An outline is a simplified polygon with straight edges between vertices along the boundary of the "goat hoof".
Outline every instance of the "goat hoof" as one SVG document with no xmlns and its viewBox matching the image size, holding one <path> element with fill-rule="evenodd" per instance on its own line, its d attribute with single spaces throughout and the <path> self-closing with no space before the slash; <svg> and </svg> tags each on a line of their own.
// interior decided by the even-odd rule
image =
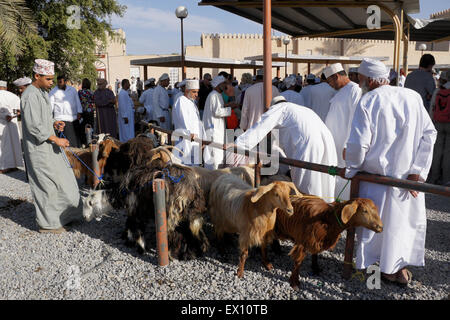
<svg viewBox="0 0 450 320">
<path fill-rule="evenodd" d="M 298 292 L 299 290 L 300 282 L 298 280 L 294 279 L 291 278 L 289 281 L 291 286 L 293 290 Z"/>
<path fill-rule="evenodd" d="M 238 278 L 242 278 L 244 273 L 243 271 L 238 271 L 237 274 Z"/>
<path fill-rule="evenodd" d="M 292 289 L 297 292 L 299 292 L 300 291 L 299 286 L 295 285 L 291 285 Z"/>
<path fill-rule="evenodd" d="M 273 265 L 270 263 L 266 264 L 265 263 L 265 268 L 270 271 L 271 270 L 273 269 Z"/>
</svg>

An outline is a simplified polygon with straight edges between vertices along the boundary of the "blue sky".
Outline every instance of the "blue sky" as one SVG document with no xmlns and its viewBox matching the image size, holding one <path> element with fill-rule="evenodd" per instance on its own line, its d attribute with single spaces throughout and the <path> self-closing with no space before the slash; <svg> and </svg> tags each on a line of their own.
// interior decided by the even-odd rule
<svg viewBox="0 0 450 320">
<path fill-rule="evenodd" d="M 128 7 L 124 17 L 112 17 L 113 28 L 123 28 L 127 35 L 127 54 L 164 54 L 180 52 L 180 22 L 175 15 L 175 9 L 182 4 L 187 7 L 189 12 L 188 18 L 184 20 L 184 29 L 185 45 L 200 45 L 200 33 L 262 33 L 262 25 L 253 22 L 222 10 L 208 6 L 198 6 L 199 0 L 117 0 Z M 412 16 L 418 18 L 428 18 L 431 13 L 450 8 L 450 2 L 446 0 L 420 0 L 421 13 Z M 275 35 L 281 35 L 279 31 L 275 31 Z"/>
</svg>

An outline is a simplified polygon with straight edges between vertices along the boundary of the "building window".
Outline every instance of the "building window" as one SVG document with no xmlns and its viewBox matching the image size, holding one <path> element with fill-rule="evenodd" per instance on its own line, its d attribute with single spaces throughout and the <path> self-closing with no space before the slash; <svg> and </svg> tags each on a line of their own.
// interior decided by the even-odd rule
<svg viewBox="0 0 450 320">
<path fill-rule="evenodd" d="M 173 89 L 176 82 L 179 82 L 179 69 L 177 68 L 169 68 L 170 85 Z"/>
<path fill-rule="evenodd" d="M 307 49 L 306 51 L 306 55 L 312 55 L 312 50 L 311 49 Z"/>
</svg>

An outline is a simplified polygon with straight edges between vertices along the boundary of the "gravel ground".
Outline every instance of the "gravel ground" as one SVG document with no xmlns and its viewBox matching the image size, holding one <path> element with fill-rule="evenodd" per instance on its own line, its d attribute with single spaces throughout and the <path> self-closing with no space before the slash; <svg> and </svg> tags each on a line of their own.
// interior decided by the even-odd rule
<svg viewBox="0 0 450 320">
<path fill-rule="evenodd" d="M 71 231 L 60 235 L 38 234 L 31 194 L 23 170 L 0 176 L 0 299 L 198 299 L 202 300 L 217 299 L 358 299 L 449 299 L 450 221 L 450 202 L 448 198 L 431 195 L 426 196 L 428 223 L 426 245 L 425 268 L 411 267 L 413 281 L 406 289 L 381 282 L 381 289 L 368 289 L 365 281 L 356 276 L 345 282 L 341 276 L 345 237 L 339 241 L 334 251 L 321 253 L 319 262 L 323 270 L 320 276 L 311 275 L 311 258 L 307 257 L 300 272 L 301 290 L 297 293 L 290 288 L 288 281 L 293 264 L 287 254 L 292 246 L 289 242 L 282 242 L 283 255 L 279 256 L 270 253 L 275 269 L 267 272 L 260 262 L 259 250 L 250 250 L 243 280 L 235 276 L 238 260 L 238 246 L 228 248 L 226 258 L 220 257 L 212 239 L 212 247 L 204 258 L 192 261 L 172 261 L 168 267 L 158 268 L 155 249 L 140 257 L 135 249 L 126 247 L 120 237 L 126 218 L 124 212 L 115 212 L 99 221 L 75 223 Z M 211 226 L 207 226 L 207 235 L 212 238 Z"/>
</svg>

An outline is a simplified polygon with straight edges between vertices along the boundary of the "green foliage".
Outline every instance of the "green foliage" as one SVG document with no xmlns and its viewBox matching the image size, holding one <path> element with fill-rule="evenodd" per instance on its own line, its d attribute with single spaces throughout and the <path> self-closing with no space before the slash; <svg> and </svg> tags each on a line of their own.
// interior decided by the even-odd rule
<svg viewBox="0 0 450 320">
<path fill-rule="evenodd" d="M 112 15 L 122 16 L 127 7 L 121 5 L 115 0 L 25 0 L 37 25 L 37 32 L 23 34 L 23 50 L 19 53 L 0 40 L 0 78 L 10 81 L 26 75 L 31 76 L 34 59 L 39 58 L 47 59 L 55 62 L 56 74 L 66 74 L 68 78 L 74 82 L 78 82 L 85 77 L 93 81 L 97 76 L 95 66 L 96 57 L 95 53 L 99 44 L 106 44 L 107 37 L 115 36 L 109 20 Z M 77 16 L 67 9 L 73 5 L 79 6 L 79 28 L 69 23 Z M 2 2 L 7 0 L 0 0 L 0 8 Z"/>
</svg>

